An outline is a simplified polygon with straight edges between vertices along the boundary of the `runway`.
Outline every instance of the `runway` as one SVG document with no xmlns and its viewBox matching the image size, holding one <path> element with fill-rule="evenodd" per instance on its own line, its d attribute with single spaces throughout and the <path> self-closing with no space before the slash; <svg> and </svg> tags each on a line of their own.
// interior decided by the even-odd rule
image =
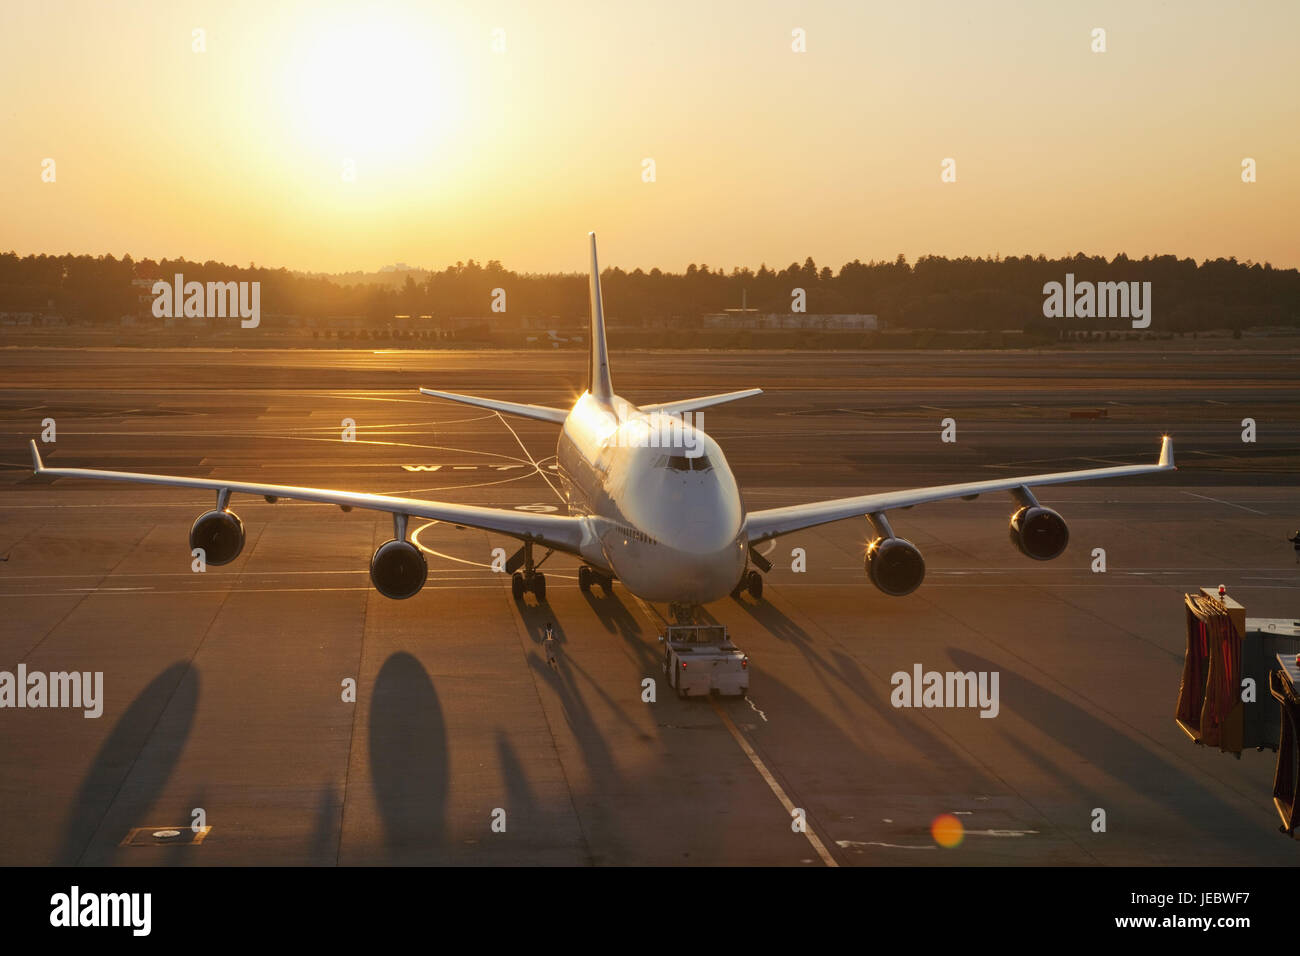
<svg viewBox="0 0 1300 956">
<path fill-rule="evenodd" d="M 393 532 L 390 517 L 326 506 L 235 497 L 248 543 L 233 565 L 192 572 L 186 534 L 211 494 L 31 476 L 26 445 L 53 418 L 58 440 L 42 445 L 46 463 L 419 495 L 493 507 L 562 508 L 549 480 L 557 428 L 420 397 L 420 386 L 558 406 L 583 386 L 584 352 L 0 350 L 0 670 L 104 672 L 104 715 L 89 720 L 78 710 L 0 709 L 0 864 L 165 865 L 1140 865 L 1295 864 L 1300 846 L 1279 833 L 1271 799 L 1274 754 L 1246 752 L 1240 760 L 1192 745 L 1172 720 L 1184 653 L 1182 593 L 1223 583 L 1253 617 L 1300 617 L 1300 568 L 1285 537 L 1300 527 L 1300 354 L 1212 351 L 790 353 L 622 352 L 610 338 L 614 387 L 631 401 L 663 401 L 759 385 L 765 395 L 704 411 L 704 428 L 720 442 L 752 508 L 984 477 L 1154 461 L 1162 432 L 1174 434 L 1179 470 L 1171 475 L 1044 488 L 1038 496 L 1070 522 L 1071 546 L 1045 565 L 1023 558 L 1008 541 L 1009 496 L 936 504 L 890 514 L 894 529 L 924 552 L 926 583 L 906 599 L 879 594 L 862 573 L 867 522 L 849 520 L 776 540 L 762 602 L 745 597 L 708 606 L 753 661 L 748 700 L 679 700 L 663 685 L 656 631 L 666 611 L 626 592 L 580 594 L 573 558 L 547 560 L 548 604 L 511 599 L 508 576 L 491 571 L 493 548 L 516 549 L 511 538 L 421 521 L 411 528 L 430 560 L 430 583 L 411 601 L 390 602 L 369 587 L 369 555 Z M 923 670 L 997 672 L 1001 707 L 991 720 L 974 708 L 895 708 L 891 675 Z M 965 839 L 950 849 L 931 838 L 931 822 L 944 813 L 960 819 Z M 558 668 L 548 667 L 539 641 L 548 620 L 561 641 Z M 643 701 L 645 678 L 660 680 L 654 702 Z M 957 441 L 940 440 L 951 417 Z"/>
</svg>

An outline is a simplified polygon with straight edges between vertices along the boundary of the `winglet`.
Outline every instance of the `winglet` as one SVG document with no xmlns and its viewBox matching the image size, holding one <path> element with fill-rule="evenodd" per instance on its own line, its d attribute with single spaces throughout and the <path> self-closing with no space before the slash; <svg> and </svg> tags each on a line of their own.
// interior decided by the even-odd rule
<svg viewBox="0 0 1300 956">
<path fill-rule="evenodd" d="M 43 463 L 35 440 L 29 440 L 29 445 L 32 457 L 34 474 L 39 474 L 43 469 Z"/>
<path fill-rule="evenodd" d="M 1172 437 L 1168 435 L 1163 435 L 1160 453 L 1158 463 L 1158 467 L 1172 469 L 1176 468 L 1173 448 Z"/>
</svg>

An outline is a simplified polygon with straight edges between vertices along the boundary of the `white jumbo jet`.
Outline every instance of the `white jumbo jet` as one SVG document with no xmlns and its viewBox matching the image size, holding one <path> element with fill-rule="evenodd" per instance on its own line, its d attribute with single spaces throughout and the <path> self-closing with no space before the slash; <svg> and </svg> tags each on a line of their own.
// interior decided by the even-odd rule
<svg viewBox="0 0 1300 956">
<path fill-rule="evenodd" d="M 578 584 L 584 592 L 597 584 L 608 594 L 616 578 L 637 598 L 689 608 L 748 591 L 756 600 L 762 596 L 762 575 L 772 566 L 753 546 L 779 536 L 842 519 L 866 516 L 876 533 L 864 556 L 867 576 L 886 595 L 911 594 L 924 578 L 924 560 L 915 546 L 893 534 L 886 512 L 929 502 L 1007 491 L 1019 505 L 1009 524 L 1011 540 L 1029 559 L 1050 560 L 1068 545 L 1068 529 L 1059 514 L 1038 504 L 1032 486 L 1163 472 L 1175 468 L 1171 437 L 1164 435 L 1157 463 L 1013 477 L 871 494 L 747 512 L 736 481 L 718 444 L 690 421 L 690 412 L 761 393 L 758 388 L 639 407 L 618 397 L 613 391 L 607 353 L 595 234 L 591 234 L 589 387 L 569 410 L 420 389 L 423 394 L 561 426 L 556 459 L 570 514 L 542 514 L 375 494 L 245 482 L 44 466 L 35 442 L 29 442 L 37 476 L 114 480 L 216 491 L 216 508 L 197 518 L 190 532 L 190 549 L 203 548 L 207 565 L 225 565 L 236 559 L 246 542 L 243 523 L 228 507 L 233 493 L 302 500 L 392 513 L 395 536 L 376 550 L 369 566 L 373 584 L 386 598 L 405 599 L 419 593 L 427 578 L 426 556 L 405 536 L 409 518 L 432 519 L 510 536 L 524 544 L 506 564 L 516 600 L 528 592 L 545 601 L 545 578 L 534 559 L 535 546 L 576 556 L 580 561 Z"/>
</svg>

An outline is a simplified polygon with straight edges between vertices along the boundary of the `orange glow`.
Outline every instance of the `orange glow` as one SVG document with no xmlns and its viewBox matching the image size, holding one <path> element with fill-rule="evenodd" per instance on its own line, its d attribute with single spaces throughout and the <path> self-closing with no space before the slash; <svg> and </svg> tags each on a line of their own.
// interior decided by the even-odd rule
<svg viewBox="0 0 1300 956">
<path fill-rule="evenodd" d="M 951 849 L 960 845 L 964 837 L 964 827 L 958 818 L 950 814 L 942 814 L 934 819 L 931 825 L 931 832 L 934 839 L 940 846 Z"/>
<path fill-rule="evenodd" d="M 1232 256 L 1291 268 L 1300 260 L 1300 193 L 1290 172 L 1300 165 L 1300 139 L 1294 135 L 1300 5 L 1272 0 L 1243 11 L 1230 4 L 1105 4 L 1096 17 L 1068 4 L 968 4 L 755 3 L 712 6 L 667 0 L 653 9 L 576 0 L 549 10 L 523 0 L 453 5 L 401 0 L 268 4 L 253 0 L 195 5 L 146 0 L 123 4 L 68 0 L 55 16 L 41 4 L 7 4 L 1 41 L 9 83 L 0 166 L 0 251 L 165 256 L 324 271 L 368 270 L 399 261 L 436 269 L 469 257 L 523 271 L 578 271 L 585 232 L 599 230 L 616 266 L 683 270 L 688 263 L 781 267 L 809 256 L 834 269 L 855 258 L 1032 254 Z M 1109 48 L 1092 51 L 1093 20 L 1105 22 Z M 1245 158 L 1258 162 L 1258 181 L 1241 180 Z M 57 162 L 57 180 L 41 179 L 45 158 Z M 791 48 L 795 28 L 807 34 L 806 50 Z M 955 180 L 941 181 L 943 160 L 953 159 Z"/>
</svg>

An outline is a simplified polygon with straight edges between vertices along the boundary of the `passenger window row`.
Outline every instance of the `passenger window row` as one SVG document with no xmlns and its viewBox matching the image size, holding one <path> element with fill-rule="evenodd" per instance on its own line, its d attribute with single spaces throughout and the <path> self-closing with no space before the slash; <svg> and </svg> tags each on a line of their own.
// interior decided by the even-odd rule
<svg viewBox="0 0 1300 956">
<path fill-rule="evenodd" d="M 625 526 L 616 526 L 625 538 L 654 545 L 659 545 L 658 541 L 652 537 L 635 529 Z"/>
</svg>

